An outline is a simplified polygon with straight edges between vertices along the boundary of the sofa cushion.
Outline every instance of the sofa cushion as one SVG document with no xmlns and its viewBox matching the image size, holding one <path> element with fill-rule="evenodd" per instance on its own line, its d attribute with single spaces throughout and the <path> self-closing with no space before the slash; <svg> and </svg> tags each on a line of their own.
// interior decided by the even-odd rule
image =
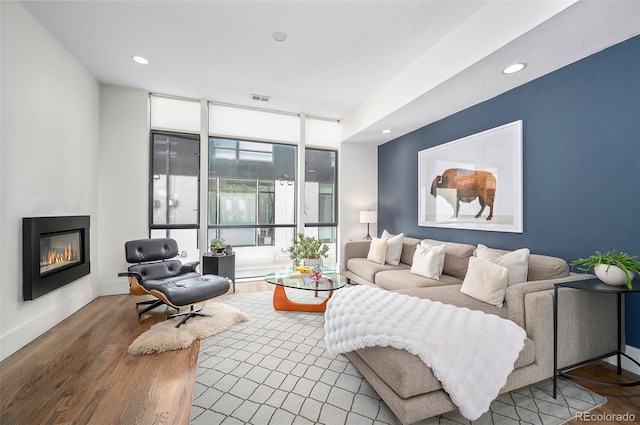
<svg viewBox="0 0 640 425">
<path fill-rule="evenodd" d="M 502 307 L 504 301 L 507 285 L 508 287 L 509 270 L 505 267 L 493 263 L 489 261 L 480 259 L 475 257 L 469 258 L 469 267 L 460 291 L 465 294 L 498 307 Z"/>
<path fill-rule="evenodd" d="M 390 233 L 385 229 L 381 235 L 381 239 L 385 240 L 387 247 L 386 246 L 385 262 L 392 265 L 399 265 L 400 259 L 402 253 L 404 233 L 394 235 Z"/>
<path fill-rule="evenodd" d="M 381 264 L 385 264 L 386 246 L 386 241 L 382 239 L 373 237 L 375 238 L 372 238 L 367 257 L 367 260 L 376 263 Z"/>
<path fill-rule="evenodd" d="M 439 280 L 430 279 L 422 276 L 411 273 L 411 271 L 406 264 L 404 269 L 397 269 L 384 271 L 380 271 L 376 274 L 374 283 L 382 288 L 387 290 L 396 291 L 411 288 L 421 288 L 448 285 L 460 285 L 462 280 L 452 276 L 445 275 L 441 275 Z"/>
<path fill-rule="evenodd" d="M 400 258 L 400 262 L 405 264 L 412 265 L 413 258 L 417 244 L 420 244 L 420 239 L 417 239 L 405 236 L 403 239 L 402 253 Z"/>
<path fill-rule="evenodd" d="M 561 258 L 538 254 L 530 254 L 528 260 L 528 266 L 527 281 L 534 281 L 560 278 L 569 276 L 569 267 L 566 261 Z M 492 248 L 492 250 L 500 255 L 506 254 L 512 251 Z"/>
<path fill-rule="evenodd" d="M 440 383 L 433 374 L 432 370 L 428 367 L 416 356 L 406 351 L 388 347 L 366 347 L 356 351 L 363 361 L 380 376 L 380 378 L 402 398 L 407 398 L 437 390 L 442 388 Z"/>
<path fill-rule="evenodd" d="M 495 264 L 508 268 L 509 274 L 508 285 L 511 285 L 528 281 L 527 280 L 528 270 L 528 260 L 530 253 L 529 249 L 525 248 L 519 249 L 505 254 L 501 253 L 482 244 L 478 244 L 475 254 L 478 258 L 490 261 Z"/>
<path fill-rule="evenodd" d="M 397 266 L 386 264 L 378 264 L 368 260 L 365 258 L 350 258 L 347 263 L 347 269 L 356 275 L 357 275 L 370 282 L 374 283 L 376 274 L 382 271 L 389 270 L 398 270 L 409 269 L 409 266 L 401 263 Z"/>
<path fill-rule="evenodd" d="M 377 373 L 379 377 L 401 397 L 406 398 L 442 389 L 440 382 L 434 376 L 432 370 L 428 367 L 416 356 L 406 351 L 388 347 L 367 347 L 355 351 L 367 365 Z M 535 343 L 527 337 L 524 347 L 515 363 L 514 368 L 522 367 L 533 362 L 535 358 Z"/>
<path fill-rule="evenodd" d="M 411 268 L 411 273 L 432 279 L 438 280 L 443 271 L 445 253 L 445 249 L 444 245 L 434 246 L 421 242 L 416 248 Z"/>
<path fill-rule="evenodd" d="M 488 314 L 493 314 L 505 319 L 508 318 L 508 309 L 505 307 L 497 307 L 473 298 L 460 292 L 461 283 L 453 285 L 414 288 L 399 290 L 396 292 L 420 298 L 426 298 L 431 300 L 466 308 L 482 311 Z M 441 285 L 443 281 L 433 281 Z M 442 275 L 443 278 L 447 275 Z"/>
<path fill-rule="evenodd" d="M 560 258 L 536 254 L 531 254 L 529 258 L 528 281 L 534 281 L 560 278 L 569 276 L 569 267 L 566 261 Z"/>
<path fill-rule="evenodd" d="M 428 239 L 424 239 L 424 242 L 431 245 L 445 245 L 445 261 L 443 270 L 443 274 L 454 276 L 461 279 L 465 277 L 467 270 L 469 258 L 472 256 L 476 246 L 471 245 L 449 242 Z"/>
</svg>

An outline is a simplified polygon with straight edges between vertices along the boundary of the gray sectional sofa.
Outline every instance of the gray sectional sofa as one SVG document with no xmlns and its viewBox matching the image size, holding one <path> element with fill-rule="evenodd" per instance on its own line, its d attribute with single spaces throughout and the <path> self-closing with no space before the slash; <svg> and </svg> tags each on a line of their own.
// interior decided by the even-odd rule
<svg viewBox="0 0 640 425">
<path fill-rule="evenodd" d="M 434 240 L 424 240 L 431 245 L 445 245 L 445 258 L 443 272 L 438 281 L 411 273 L 412 261 L 419 239 L 404 237 L 399 265 L 379 264 L 367 260 L 370 240 L 345 242 L 342 253 L 342 272 L 351 282 L 485 312 L 513 321 L 527 331 L 527 339 L 502 392 L 507 392 L 553 376 L 553 286 L 556 282 L 585 279 L 593 276 L 570 273 L 567 262 L 560 258 L 534 254 L 528 255 L 528 281 L 507 287 L 505 301 L 501 308 L 463 294 L 460 289 L 466 274 L 470 257 L 474 255 L 475 246 Z M 369 347 L 346 353 L 348 357 L 404 425 L 457 409 L 430 369 L 417 357 L 405 351 L 387 347 Z M 616 319 L 616 296 L 569 290 L 560 290 L 562 308 L 559 312 L 559 367 L 617 350 Z"/>
</svg>

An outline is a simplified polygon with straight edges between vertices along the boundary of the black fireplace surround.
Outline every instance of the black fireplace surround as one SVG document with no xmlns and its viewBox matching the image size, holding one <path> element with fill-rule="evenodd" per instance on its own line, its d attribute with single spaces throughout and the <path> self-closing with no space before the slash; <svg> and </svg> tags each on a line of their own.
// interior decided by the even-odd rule
<svg viewBox="0 0 640 425">
<path fill-rule="evenodd" d="M 32 300 L 65 285 L 90 273 L 90 241 L 89 237 L 90 221 L 90 216 L 63 216 L 59 217 L 33 217 L 23 218 L 23 297 L 25 301 Z"/>
</svg>

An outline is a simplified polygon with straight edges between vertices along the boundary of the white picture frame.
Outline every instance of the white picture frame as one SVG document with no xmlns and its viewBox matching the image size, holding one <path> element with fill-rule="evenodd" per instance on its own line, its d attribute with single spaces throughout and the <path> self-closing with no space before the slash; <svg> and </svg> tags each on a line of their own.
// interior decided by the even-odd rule
<svg viewBox="0 0 640 425">
<path fill-rule="evenodd" d="M 507 124 L 418 152 L 418 226 L 520 233 L 523 233 L 523 124 L 521 119 Z"/>
</svg>

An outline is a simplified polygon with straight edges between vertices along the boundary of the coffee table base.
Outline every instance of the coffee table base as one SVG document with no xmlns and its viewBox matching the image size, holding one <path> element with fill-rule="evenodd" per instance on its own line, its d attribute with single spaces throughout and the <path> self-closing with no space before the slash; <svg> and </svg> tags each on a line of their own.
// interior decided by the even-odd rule
<svg viewBox="0 0 640 425">
<path fill-rule="evenodd" d="M 287 297 L 285 290 L 283 286 L 276 285 L 273 297 L 273 305 L 275 310 L 280 311 L 289 311 L 312 312 L 325 313 L 327 303 L 333 292 L 334 291 L 329 291 L 327 299 L 320 303 L 300 303 L 292 301 Z"/>
</svg>

